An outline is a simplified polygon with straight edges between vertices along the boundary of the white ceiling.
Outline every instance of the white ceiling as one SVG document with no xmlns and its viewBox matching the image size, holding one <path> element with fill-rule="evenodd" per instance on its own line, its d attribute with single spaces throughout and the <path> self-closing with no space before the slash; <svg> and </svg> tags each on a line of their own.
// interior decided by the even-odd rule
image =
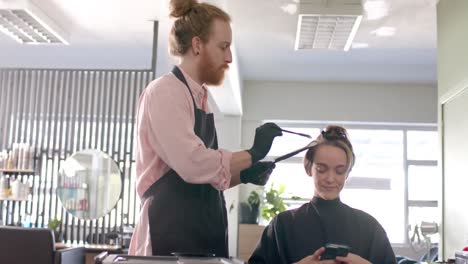
<svg viewBox="0 0 468 264">
<path fill-rule="evenodd" d="M 378 20 L 370 21 L 365 18 L 357 32 L 354 43 L 367 43 L 369 48 L 361 49 L 353 49 L 349 52 L 337 51 L 293 51 L 294 44 L 297 16 L 288 14 L 280 8 L 286 4 L 294 3 L 294 0 L 275 0 L 255 1 L 255 5 L 249 5 L 247 0 L 238 5 L 236 0 L 230 9 L 234 22 L 235 37 L 240 56 L 239 60 L 243 75 L 247 79 L 277 79 L 322 81 L 333 80 L 337 81 L 430 82 L 436 82 L 436 13 L 433 1 L 423 0 L 389 0 L 385 1 L 388 5 L 388 16 Z M 382 26 L 395 27 L 396 35 L 389 37 L 378 37 L 370 33 Z M 364 2 L 373 2 L 369 0 Z"/>
<path fill-rule="evenodd" d="M 297 22 L 297 14 L 290 14 L 299 0 L 215 0 L 208 1 L 224 8 L 232 16 L 235 47 L 237 54 L 237 64 L 241 80 L 250 80 L 362 82 L 436 83 L 437 74 L 436 29 L 436 0 L 363 0 L 364 5 L 370 2 L 382 2 L 386 15 L 380 19 L 369 20 L 367 15 L 376 15 L 364 13 L 364 17 L 353 42 L 355 46 L 365 44 L 368 48 L 352 48 L 349 52 L 320 50 L 308 51 L 294 51 L 294 44 Z M 150 67 L 152 38 L 152 20 L 156 19 L 160 21 L 160 32 L 158 44 L 158 75 L 166 72 L 175 61 L 167 53 L 167 35 L 172 21 L 168 17 L 168 0 L 31 0 L 69 33 L 70 46 L 42 46 L 20 45 L 0 33 L 0 67 L 95 68 L 146 68 Z M 382 37 L 376 36 L 373 32 L 381 27 L 392 27 L 396 30 L 393 36 Z M 18 0 L 0 0 L 2 2 Z"/>
</svg>

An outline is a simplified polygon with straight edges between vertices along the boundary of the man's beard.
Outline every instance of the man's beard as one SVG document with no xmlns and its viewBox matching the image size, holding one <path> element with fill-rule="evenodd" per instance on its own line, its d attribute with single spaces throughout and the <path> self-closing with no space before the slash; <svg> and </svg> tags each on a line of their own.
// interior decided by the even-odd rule
<svg viewBox="0 0 468 264">
<path fill-rule="evenodd" d="M 201 81 L 206 84 L 209 85 L 218 86 L 222 84 L 224 80 L 224 74 L 228 67 L 226 65 L 220 66 L 216 66 L 211 57 L 207 54 L 208 55 L 203 55 L 202 59 L 200 63 L 199 72 L 199 76 L 201 76 Z"/>
</svg>

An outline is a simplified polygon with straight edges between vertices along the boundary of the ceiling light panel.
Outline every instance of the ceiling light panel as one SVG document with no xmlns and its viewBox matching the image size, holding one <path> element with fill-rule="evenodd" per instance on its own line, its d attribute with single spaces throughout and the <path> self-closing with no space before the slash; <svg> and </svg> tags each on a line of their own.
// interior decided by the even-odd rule
<svg viewBox="0 0 468 264">
<path fill-rule="evenodd" d="M 347 44 L 354 27 L 357 24 L 358 16 L 344 16 L 322 15 L 302 15 L 299 19 L 298 35 L 300 36 L 296 45 L 296 49 L 340 49 L 344 50 Z"/>
<path fill-rule="evenodd" d="M 314 49 L 318 49 L 349 50 L 353 39 L 356 33 L 362 18 L 362 7 L 359 1 L 345 0 L 314 1 L 308 0 L 302 0 L 300 8 L 295 46 L 295 50 Z"/>
<path fill-rule="evenodd" d="M 13 4 L 0 3 L 0 30 L 20 43 L 31 44 L 67 44 L 66 35 L 60 27 L 56 24 L 39 9 L 29 1 L 14 1 Z"/>
</svg>

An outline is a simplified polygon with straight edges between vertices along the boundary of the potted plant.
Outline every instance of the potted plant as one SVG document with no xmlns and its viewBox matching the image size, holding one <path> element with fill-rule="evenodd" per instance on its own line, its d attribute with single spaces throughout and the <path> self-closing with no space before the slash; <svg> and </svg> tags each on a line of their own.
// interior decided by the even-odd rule
<svg viewBox="0 0 468 264">
<path fill-rule="evenodd" d="M 48 223 L 48 228 L 53 230 L 54 234 L 55 241 L 58 242 L 63 240 L 63 235 L 60 231 L 61 221 L 55 218 L 51 219 L 50 219 Z"/>
<path fill-rule="evenodd" d="M 287 208 L 285 207 L 291 205 L 288 203 L 284 200 L 289 200 L 298 201 L 303 199 L 298 196 L 291 195 L 290 193 L 285 193 L 287 187 L 279 183 L 276 187 L 273 183 L 265 188 L 263 195 L 263 205 L 261 209 L 261 215 L 263 220 L 268 223 L 274 217 L 281 212 L 285 211 Z"/>
<path fill-rule="evenodd" d="M 268 187 L 266 187 L 263 197 L 263 201 L 264 203 L 261 210 L 261 215 L 264 220 L 268 222 L 274 217 L 281 212 L 286 210 L 286 205 L 282 196 L 285 191 L 285 186 L 280 184 L 277 187 L 272 184 Z"/>
<path fill-rule="evenodd" d="M 258 224 L 258 220 L 260 203 L 260 196 L 258 192 L 256 191 L 252 191 L 249 196 L 247 200 L 247 202 L 242 202 L 240 205 L 240 223 L 253 224 Z"/>
</svg>

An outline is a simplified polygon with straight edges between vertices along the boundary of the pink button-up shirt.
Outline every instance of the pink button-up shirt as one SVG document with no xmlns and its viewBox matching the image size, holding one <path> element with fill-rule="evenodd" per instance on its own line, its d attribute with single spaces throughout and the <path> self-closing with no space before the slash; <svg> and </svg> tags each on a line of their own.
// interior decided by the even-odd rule
<svg viewBox="0 0 468 264">
<path fill-rule="evenodd" d="M 171 168 L 175 170 L 185 182 L 196 184 L 211 184 L 215 189 L 223 190 L 229 187 L 231 178 L 230 163 L 232 152 L 220 149 L 216 150 L 206 148 L 203 142 L 194 132 L 195 119 L 193 101 L 187 88 L 174 74 L 169 73 L 151 82 L 140 97 L 137 114 L 136 131 L 136 189 L 140 198 L 151 185 L 158 180 Z M 139 219 L 136 225 L 130 246 L 129 255 L 152 255 L 148 221 L 148 203 L 144 202 Z M 207 88 L 199 85 L 187 74 L 181 69 L 189 85 L 198 108 L 210 112 L 207 102 Z"/>
</svg>

